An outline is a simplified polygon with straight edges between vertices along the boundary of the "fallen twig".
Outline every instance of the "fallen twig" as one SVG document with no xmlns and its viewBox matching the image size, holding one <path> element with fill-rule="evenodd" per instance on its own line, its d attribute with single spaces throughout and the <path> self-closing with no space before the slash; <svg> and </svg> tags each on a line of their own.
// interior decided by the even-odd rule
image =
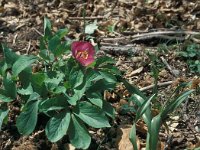
<svg viewBox="0 0 200 150">
<path fill-rule="evenodd" d="M 26 54 L 28 54 L 31 46 L 31 41 L 30 39 L 26 52 Z"/>
<path fill-rule="evenodd" d="M 100 19 L 104 19 L 106 17 L 100 16 L 95 16 L 91 17 L 70 17 L 67 19 L 74 20 L 85 20 L 83 19 L 88 20 L 93 20 Z"/>
<path fill-rule="evenodd" d="M 158 83 L 157 86 L 160 87 L 171 85 L 173 82 L 174 81 L 168 81 L 166 82 Z M 154 84 L 148 86 L 141 88 L 140 87 L 140 91 L 145 91 L 151 89 L 156 85 Z"/>
<path fill-rule="evenodd" d="M 145 33 L 143 33 L 131 36 L 127 36 L 114 38 L 105 38 L 101 39 L 105 42 L 106 40 L 107 42 L 110 41 L 114 41 L 125 40 L 127 39 L 133 41 L 131 42 L 139 40 L 144 40 L 152 38 L 160 38 L 174 40 L 181 40 L 181 41 L 186 39 L 185 37 L 181 36 L 180 35 L 184 34 L 185 35 L 200 35 L 200 32 L 192 31 L 188 31 L 185 30 L 181 31 L 160 31 Z M 168 36 L 170 35 L 179 35 L 179 36 Z"/>
<path fill-rule="evenodd" d="M 104 45 L 106 46 L 102 46 L 101 45 L 100 50 L 104 51 L 108 53 L 113 53 L 111 54 L 115 53 L 120 54 L 130 55 L 134 54 L 138 54 L 141 49 L 141 47 L 137 47 L 133 45 L 116 45 L 112 44 L 113 45 L 109 46 Z"/>
<path fill-rule="evenodd" d="M 161 58 L 162 62 L 166 65 L 167 68 L 173 76 L 178 77 L 179 71 L 177 70 L 172 69 L 170 65 L 168 63 L 162 55 Z"/>
<path fill-rule="evenodd" d="M 18 34 L 15 34 L 13 40 L 12 44 L 15 44 L 16 42 L 16 41 Z"/>
<path fill-rule="evenodd" d="M 37 32 L 40 36 L 44 36 L 44 34 L 43 34 L 35 28 L 32 28 L 33 30 Z"/>
<path fill-rule="evenodd" d="M 44 128 L 43 130 L 40 130 L 33 134 L 28 138 L 33 139 L 37 136 L 43 133 L 44 132 Z"/>
</svg>

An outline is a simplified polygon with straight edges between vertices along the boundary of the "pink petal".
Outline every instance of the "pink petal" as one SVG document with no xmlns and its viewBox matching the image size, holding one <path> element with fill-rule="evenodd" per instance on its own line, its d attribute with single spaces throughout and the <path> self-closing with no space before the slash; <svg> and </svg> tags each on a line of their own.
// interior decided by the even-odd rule
<svg viewBox="0 0 200 150">
<path fill-rule="evenodd" d="M 76 41 L 72 43 L 71 46 L 72 52 L 72 56 L 73 54 L 74 58 L 77 52 L 77 48 L 81 43 L 77 41 Z"/>
<path fill-rule="evenodd" d="M 94 62 L 94 58 L 90 58 L 86 59 L 78 58 L 80 59 L 76 59 L 84 66 L 87 66 L 92 63 Z"/>
<path fill-rule="evenodd" d="M 72 54 L 77 60 L 78 61 L 84 66 L 86 66 L 92 63 L 93 61 L 94 63 L 94 59 L 95 51 L 93 45 L 91 43 L 83 41 L 76 41 L 74 42 L 73 42 L 71 46 L 72 52 Z M 86 59 L 76 57 L 77 52 L 85 52 L 83 51 L 88 51 L 88 58 Z"/>
</svg>

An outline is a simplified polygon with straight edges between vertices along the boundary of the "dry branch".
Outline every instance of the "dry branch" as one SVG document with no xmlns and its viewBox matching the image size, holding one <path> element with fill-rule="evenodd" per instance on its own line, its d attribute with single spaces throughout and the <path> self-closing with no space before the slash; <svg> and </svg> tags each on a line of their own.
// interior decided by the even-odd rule
<svg viewBox="0 0 200 150">
<path fill-rule="evenodd" d="M 112 41 L 127 40 L 127 39 L 132 41 L 143 40 L 154 38 L 159 38 L 173 40 L 179 40 L 181 41 L 186 39 L 185 36 L 188 35 L 200 35 L 200 32 L 192 31 L 183 30 L 181 31 L 173 31 L 169 30 L 171 31 L 158 31 L 146 33 L 143 33 L 131 36 L 127 36 L 114 38 L 104 38 L 101 40 L 105 42 Z"/>
<path fill-rule="evenodd" d="M 104 51 L 108 53 L 115 53 L 119 55 L 119 54 L 123 54 L 128 55 L 138 54 L 141 49 L 141 47 L 137 47 L 133 45 L 117 45 L 111 44 L 109 45 L 104 45 L 100 47 L 100 50 Z"/>
<path fill-rule="evenodd" d="M 70 20 L 85 20 L 83 19 L 88 20 L 93 20 L 100 19 L 104 19 L 106 17 L 100 16 L 95 16 L 93 17 L 69 17 Z"/>
<path fill-rule="evenodd" d="M 158 83 L 157 86 L 160 87 L 171 85 L 173 82 L 174 81 L 168 81 L 166 82 Z M 140 87 L 140 91 L 145 91 L 151 89 L 156 85 L 154 84 L 148 86 L 141 88 Z"/>
</svg>

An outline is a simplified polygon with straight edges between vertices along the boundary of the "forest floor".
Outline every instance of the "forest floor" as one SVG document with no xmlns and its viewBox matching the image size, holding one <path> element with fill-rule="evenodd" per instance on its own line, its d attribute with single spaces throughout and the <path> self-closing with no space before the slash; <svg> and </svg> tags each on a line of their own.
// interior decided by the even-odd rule
<svg viewBox="0 0 200 150">
<path fill-rule="evenodd" d="M 74 40 L 84 40 L 86 37 L 83 33 L 84 24 L 90 24 L 90 37 L 94 43 L 98 45 L 100 55 L 108 55 L 112 57 L 116 60 L 116 66 L 124 73 L 124 77 L 131 83 L 139 87 L 139 89 L 148 95 L 152 93 L 154 80 L 151 66 L 156 65 L 158 72 L 158 85 L 159 89 L 157 102 L 153 105 L 155 114 L 158 113 L 162 105 L 169 100 L 170 96 L 179 84 L 186 82 L 191 82 L 192 84 L 190 88 L 194 88 L 198 90 L 186 100 L 177 111 L 170 115 L 167 121 L 168 129 L 163 127 L 160 133 L 160 145 L 158 149 L 164 150 L 169 150 L 194 149 L 200 147 L 200 60 L 200 37 L 199 33 L 200 29 L 200 0 L 148 0 L 144 1 L 138 0 L 54 0 L 50 1 L 48 0 L 0 0 L 0 43 L 6 43 L 19 54 L 37 54 L 39 47 L 39 39 L 43 33 L 43 22 L 45 16 L 52 21 L 53 29 L 55 31 L 61 28 L 69 28 L 69 34 L 64 38 Z M 120 84 L 113 93 L 105 93 L 107 100 L 113 104 L 117 111 L 116 119 L 112 122 L 112 127 L 108 129 L 91 130 L 92 144 L 89 150 L 94 150 L 98 149 L 105 150 L 129 150 L 133 149 L 128 139 L 128 135 L 134 118 L 134 113 L 124 113 L 122 108 L 124 104 L 129 104 L 122 98 L 130 96 L 128 92 Z M 49 143 L 45 135 L 42 125 L 46 123 L 42 119 L 35 132 L 29 136 L 21 136 L 17 131 L 15 124 L 16 118 L 19 113 L 20 108 L 18 103 L 13 102 L 10 107 L 11 110 L 8 123 L 0 132 L 0 150 L 38 150 L 74 149 L 65 138 L 57 143 Z M 147 128 L 142 121 L 137 124 L 138 143 L 141 149 L 145 147 L 145 136 Z M 199 56 L 190 57 L 190 53 L 194 53 Z M 184 57 L 179 52 L 189 54 Z M 2 56 L 2 51 L 0 48 L 0 59 Z M 192 66 L 194 59 L 196 63 Z M 115 93 L 121 93 L 121 96 Z"/>
</svg>

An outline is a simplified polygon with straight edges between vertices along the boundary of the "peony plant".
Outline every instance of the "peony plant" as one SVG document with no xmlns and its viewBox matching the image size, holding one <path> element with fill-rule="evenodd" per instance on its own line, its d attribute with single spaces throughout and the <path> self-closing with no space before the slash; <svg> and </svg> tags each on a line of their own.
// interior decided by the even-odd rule
<svg viewBox="0 0 200 150">
<path fill-rule="evenodd" d="M 113 90 L 117 83 L 116 75 L 120 75 L 120 72 L 112 65 L 115 63 L 110 57 L 102 57 L 96 58 L 94 46 L 89 41 L 67 41 L 62 38 L 68 33 L 68 29 L 60 29 L 54 34 L 51 29 L 51 24 L 49 20 L 45 18 L 44 23 L 44 35 L 40 40 L 40 50 L 37 56 L 29 55 L 18 55 L 6 46 L 2 45 L 4 57 L 0 64 L 0 74 L 2 82 L 0 92 L 0 127 L 4 123 L 6 123 L 9 111 L 8 103 L 18 100 L 21 107 L 21 112 L 17 118 L 16 123 L 17 128 L 20 134 L 24 135 L 28 135 L 32 133 L 40 122 L 37 121 L 40 114 L 44 114 L 48 120 L 45 126 L 45 132 L 48 139 L 52 142 L 56 142 L 66 135 L 71 143 L 77 148 L 87 149 L 92 141 L 88 129 L 89 127 L 98 128 L 103 128 L 110 127 L 109 118 L 114 118 L 115 112 L 111 104 L 106 101 L 103 96 L 103 92 L 106 90 Z"/>
</svg>

